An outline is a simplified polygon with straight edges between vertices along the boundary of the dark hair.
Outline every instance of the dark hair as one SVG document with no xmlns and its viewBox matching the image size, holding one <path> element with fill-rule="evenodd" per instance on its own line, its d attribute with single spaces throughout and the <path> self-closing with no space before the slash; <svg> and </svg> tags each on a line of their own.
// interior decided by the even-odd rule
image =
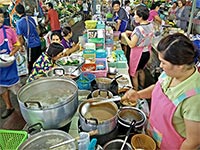
<svg viewBox="0 0 200 150">
<path fill-rule="evenodd" d="M 112 7 L 116 4 L 120 5 L 120 1 L 116 0 L 118 1 L 113 1 L 112 3 Z"/>
<path fill-rule="evenodd" d="M 172 3 L 177 5 L 175 6 L 178 6 L 178 3 L 175 1 Z"/>
<path fill-rule="evenodd" d="M 127 0 L 125 1 L 125 5 L 129 4 L 130 2 L 131 1 Z"/>
<path fill-rule="evenodd" d="M 63 27 L 62 32 L 62 36 L 67 36 L 68 34 L 72 32 L 71 27 L 67 26 L 65 27 Z"/>
<path fill-rule="evenodd" d="M 0 14 L 3 14 L 4 13 L 3 9 L 0 8 Z"/>
<path fill-rule="evenodd" d="M 47 5 L 51 8 L 53 9 L 53 4 L 50 2 L 48 2 Z"/>
<path fill-rule="evenodd" d="M 186 3 L 186 0 L 179 0 L 176 2 L 180 1 L 181 1 L 181 2 L 183 5 L 184 7 Z"/>
<path fill-rule="evenodd" d="M 60 40 L 62 40 L 62 36 L 60 32 L 54 31 L 53 31 L 50 38 L 52 39 L 52 37 L 56 35 L 57 36 L 58 36 Z"/>
<path fill-rule="evenodd" d="M 150 9 L 152 10 L 156 8 L 157 6 L 160 7 L 161 3 L 160 1 L 156 1 L 158 2 L 154 2 L 151 7 Z"/>
<path fill-rule="evenodd" d="M 55 57 L 56 56 L 64 50 L 64 48 L 61 44 L 57 43 L 51 43 L 46 51 L 46 54 L 50 57 Z"/>
<path fill-rule="evenodd" d="M 140 18 L 141 16 L 143 20 L 147 20 L 149 16 L 149 10 L 146 6 L 142 5 L 140 5 L 136 7 L 136 13 Z"/>
<path fill-rule="evenodd" d="M 16 12 L 21 15 L 24 14 L 25 14 L 25 9 L 23 5 L 19 3 L 15 8 Z"/>
<path fill-rule="evenodd" d="M 187 38 L 184 34 L 178 33 L 176 33 L 172 35 L 169 35 L 160 40 L 159 44 L 158 42 L 157 50 L 163 54 L 164 56 L 163 58 L 171 63 L 175 65 L 181 65 L 186 64 L 190 65 L 194 63 L 195 58 L 197 54 L 197 53 L 194 48 L 193 44 L 188 37 Z"/>
</svg>

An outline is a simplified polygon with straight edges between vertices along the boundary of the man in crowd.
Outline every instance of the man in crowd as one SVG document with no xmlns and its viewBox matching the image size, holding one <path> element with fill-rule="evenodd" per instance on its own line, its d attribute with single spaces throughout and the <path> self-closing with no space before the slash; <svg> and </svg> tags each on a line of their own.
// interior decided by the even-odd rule
<svg viewBox="0 0 200 150">
<path fill-rule="evenodd" d="M 45 22 L 46 24 L 50 23 L 51 32 L 52 31 L 56 31 L 61 32 L 60 24 L 59 20 L 59 16 L 57 11 L 53 9 L 53 4 L 49 2 L 48 4 L 47 2 L 47 9 L 48 11 Z"/>
<path fill-rule="evenodd" d="M 119 31 L 124 32 L 125 30 L 130 28 L 129 21 L 129 16 L 127 14 L 125 9 L 120 6 L 120 1 L 113 1 L 112 6 L 114 12 L 114 16 L 113 17 L 116 22 L 116 26 L 115 27 L 116 31 Z"/>
<path fill-rule="evenodd" d="M 16 30 L 20 44 L 22 45 L 20 46 L 25 46 L 27 43 L 28 52 L 27 50 L 28 58 L 28 63 L 29 75 L 32 69 L 33 65 L 33 64 L 42 53 L 41 49 L 41 45 L 40 38 L 37 31 L 37 27 L 35 22 L 33 18 L 29 16 L 26 16 L 25 11 L 25 9 L 23 5 L 21 4 L 19 4 L 15 7 L 17 15 L 21 18 L 17 21 L 16 26 Z M 26 43 L 25 41 L 26 39 Z"/>
</svg>

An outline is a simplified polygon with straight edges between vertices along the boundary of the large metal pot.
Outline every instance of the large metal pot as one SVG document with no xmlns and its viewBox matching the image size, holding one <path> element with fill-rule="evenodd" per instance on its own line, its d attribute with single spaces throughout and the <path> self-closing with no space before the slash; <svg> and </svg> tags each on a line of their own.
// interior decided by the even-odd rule
<svg viewBox="0 0 200 150">
<path fill-rule="evenodd" d="M 98 130 L 98 134 L 100 135 L 108 133 L 115 129 L 115 128 L 117 124 L 117 112 L 118 108 L 116 104 L 114 102 L 110 102 L 96 105 L 90 105 L 91 106 L 87 107 L 88 102 L 90 104 L 93 102 L 97 101 L 98 100 L 91 99 L 86 101 L 85 101 L 80 104 L 78 110 L 80 122 L 81 127 L 83 131 L 85 131 Z"/>
<path fill-rule="evenodd" d="M 35 134 L 29 138 L 21 145 L 20 144 L 19 150 L 46 150 L 50 148 L 52 146 L 65 141 L 68 140 L 72 139 L 72 136 L 67 133 L 63 131 L 57 130 L 45 130 L 47 131 L 42 131 L 38 133 Z M 57 150 L 55 149 L 59 150 L 76 150 L 76 146 L 74 142 L 71 142 L 71 143 L 63 145 L 57 148 L 54 149 Z"/>
<path fill-rule="evenodd" d="M 66 125 L 70 122 L 76 111 L 78 107 L 78 89 L 76 83 L 72 79 L 66 78 L 51 77 L 48 77 L 40 79 L 31 82 L 31 83 L 27 84 L 20 89 L 17 95 L 18 100 L 21 112 L 24 119 L 27 123 L 31 125 L 37 123 L 41 123 L 44 129 L 58 128 L 62 127 Z"/>
</svg>

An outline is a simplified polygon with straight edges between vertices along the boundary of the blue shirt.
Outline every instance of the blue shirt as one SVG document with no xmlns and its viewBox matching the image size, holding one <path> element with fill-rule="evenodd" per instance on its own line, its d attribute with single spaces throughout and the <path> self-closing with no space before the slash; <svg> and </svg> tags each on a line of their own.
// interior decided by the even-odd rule
<svg viewBox="0 0 200 150">
<path fill-rule="evenodd" d="M 16 26 L 16 31 L 17 35 L 21 35 L 25 37 L 24 38 L 29 42 L 27 43 L 29 48 L 32 48 L 37 47 L 41 45 L 40 38 L 37 32 L 36 25 L 36 24 L 33 18 L 29 16 L 28 17 L 28 21 L 27 23 L 26 16 L 25 16 L 21 18 L 17 21 Z M 28 33 L 28 26 L 26 25 L 29 25 L 29 36 Z"/>
</svg>

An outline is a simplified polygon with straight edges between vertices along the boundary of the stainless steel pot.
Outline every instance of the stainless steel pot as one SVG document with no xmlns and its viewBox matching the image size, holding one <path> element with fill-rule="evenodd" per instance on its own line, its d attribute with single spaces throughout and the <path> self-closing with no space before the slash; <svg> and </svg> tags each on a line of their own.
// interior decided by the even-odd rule
<svg viewBox="0 0 200 150">
<path fill-rule="evenodd" d="M 145 114 L 144 113 L 144 112 L 139 109 L 135 107 L 127 106 L 123 107 L 121 107 L 118 112 L 118 123 L 124 127 L 125 127 L 129 128 L 132 121 L 134 120 L 136 121 L 135 125 L 135 129 L 136 128 L 142 127 L 145 124 L 147 119 Z"/>
<path fill-rule="evenodd" d="M 58 128 L 62 127 L 66 125 L 70 122 L 76 111 L 78 107 L 78 89 L 76 84 L 73 80 L 68 78 L 54 77 L 47 77 L 45 78 L 40 79 L 30 82 L 32 83 L 27 84 L 21 88 L 20 89 L 17 95 L 17 97 L 22 115 L 24 119 L 27 123 L 31 125 L 37 123 L 41 123 L 44 129 Z"/>
<path fill-rule="evenodd" d="M 67 133 L 63 131 L 57 130 L 45 130 L 47 131 L 42 131 L 38 133 L 35 134 L 26 140 L 18 149 L 21 150 L 46 150 L 50 147 L 61 142 L 72 139 L 72 136 Z M 63 145 L 57 148 L 54 149 L 56 150 L 76 150 L 76 146 L 74 142 L 72 142 L 65 145 Z"/>
<path fill-rule="evenodd" d="M 115 129 L 115 128 L 117 124 L 117 112 L 118 108 L 116 104 L 114 102 L 110 102 L 96 105 L 90 105 L 90 108 L 84 106 L 86 106 L 85 104 L 89 102 L 90 103 L 98 101 L 96 100 L 91 99 L 86 101 L 85 101 L 80 104 L 78 110 L 80 122 L 80 125 L 83 131 L 99 130 L 98 131 L 99 136 L 100 135 L 108 133 Z M 88 110 L 83 110 L 86 109 Z"/>
</svg>

